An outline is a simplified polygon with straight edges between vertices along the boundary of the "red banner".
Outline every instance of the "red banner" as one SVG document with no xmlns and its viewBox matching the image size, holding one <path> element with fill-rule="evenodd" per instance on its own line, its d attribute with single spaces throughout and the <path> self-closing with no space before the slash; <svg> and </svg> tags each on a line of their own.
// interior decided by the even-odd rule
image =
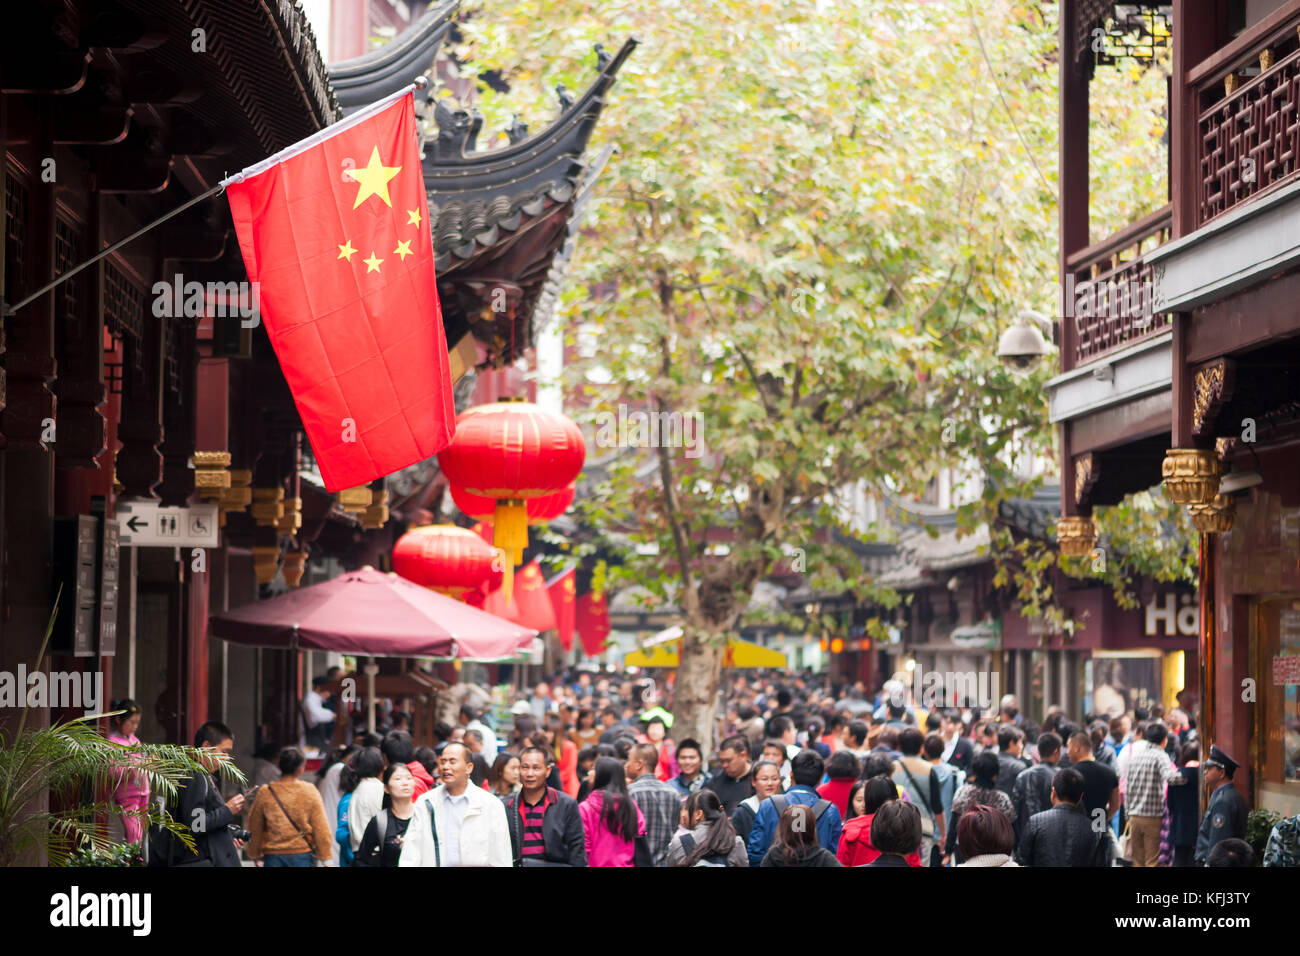
<svg viewBox="0 0 1300 956">
<path fill-rule="evenodd" d="M 585 653 L 589 656 L 598 656 L 604 648 L 611 631 L 609 614 L 606 599 L 603 593 L 599 595 L 590 592 L 578 598 L 576 604 L 576 624 Z"/>
<path fill-rule="evenodd" d="M 572 649 L 576 624 L 576 569 L 572 568 L 557 576 L 547 583 L 547 588 L 554 610 L 557 631 L 563 650 L 567 653 Z"/>
</svg>

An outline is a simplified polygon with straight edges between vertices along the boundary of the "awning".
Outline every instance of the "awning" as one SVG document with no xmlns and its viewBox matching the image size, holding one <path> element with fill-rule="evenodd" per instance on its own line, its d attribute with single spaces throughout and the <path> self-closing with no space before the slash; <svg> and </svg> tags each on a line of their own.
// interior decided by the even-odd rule
<svg viewBox="0 0 1300 956">
<path fill-rule="evenodd" d="M 397 657 L 434 657 L 489 661 L 511 659 L 531 650 L 537 632 L 505 620 L 410 582 L 395 574 L 367 568 L 211 617 L 212 635 L 245 645 L 277 648 L 326 650 L 355 655 Z"/>
<path fill-rule="evenodd" d="M 626 655 L 623 662 L 625 667 L 632 666 L 643 668 L 674 668 L 678 667 L 682 633 L 681 627 L 672 627 L 656 635 L 641 648 Z M 779 651 L 735 638 L 728 640 L 721 666 L 725 668 L 784 668 L 789 666 L 786 655 Z"/>
</svg>

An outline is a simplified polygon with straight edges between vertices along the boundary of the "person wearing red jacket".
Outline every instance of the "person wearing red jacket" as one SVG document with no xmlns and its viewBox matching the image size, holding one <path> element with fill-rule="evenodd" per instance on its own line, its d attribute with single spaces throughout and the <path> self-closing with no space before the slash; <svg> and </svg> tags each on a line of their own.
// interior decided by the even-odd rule
<svg viewBox="0 0 1300 956">
<path fill-rule="evenodd" d="M 553 761 L 558 767 L 562 790 L 568 795 L 576 798 L 580 785 L 577 774 L 577 745 L 569 738 L 566 723 L 556 715 L 548 718 L 545 734 L 548 744 L 552 749 Z"/>
<path fill-rule="evenodd" d="M 875 777 L 865 783 L 862 789 L 862 799 L 864 814 L 850 819 L 844 824 L 836 859 L 846 867 L 861 866 L 872 862 L 880 856 L 880 851 L 875 848 L 870 839 L 871 825 L 876 811 L 888 801 L 898 799 L 898 791 L 892 781 L 884 777 Z M 921 864 L 919 853 L 914 851 L 906 857 L 906 865 L 919 868 Z"/>
<path fill-rule="evenodd" d="M 848 805 L 850 792 L 861 773 L 861 765 L 857 758 L 845 749 L 832 754 L 826 764 L 826 773 L 829 779 L 817 788 L 818 795 L 834 803 L 844 820 L 848 820 L 851 816 Z"/>
<path fill-rule="evenodd" d="M 426 792 L 436 787 L 438 782 L 423 764 L 415 759 L 413 739 L 409 732 L 401 730 L 391 731 L 384 737 L 380 748 L 387 764 L 405 763 L 415 779 L 415 789 L 412 799 L 417 800 Z"/>
</svg>

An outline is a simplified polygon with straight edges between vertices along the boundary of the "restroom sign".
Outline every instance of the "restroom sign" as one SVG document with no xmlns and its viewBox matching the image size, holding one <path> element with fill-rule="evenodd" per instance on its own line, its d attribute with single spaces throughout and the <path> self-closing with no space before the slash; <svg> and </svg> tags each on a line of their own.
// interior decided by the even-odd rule
<svg viewBox="0 0 1300 956">
<path fill-rule="evenodd" d="M 1169 591 L 1155 598 L 1145 605 L 1144 635 L 1148 637 L 1194 637 L 1199 634 L 1200 624 L 1200 610 L 1195 595 L 1191 593 Z"/>
<path fill-rule="evenodd" d="M 117 509 L 121 545 L 125 547 L 156 547 L 219 548 L 218 505 L 214 503 L 197 504 L 184 507 L 165 507 L 154 501 L 133 500 L 119 503 Z"/>
</svg>

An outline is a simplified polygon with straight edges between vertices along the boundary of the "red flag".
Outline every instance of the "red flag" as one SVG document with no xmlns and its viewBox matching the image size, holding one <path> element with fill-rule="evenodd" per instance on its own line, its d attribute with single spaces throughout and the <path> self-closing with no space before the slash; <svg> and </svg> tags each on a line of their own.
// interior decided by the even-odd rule
<svg viewBox="0 0 1300 956">
<path fill-rule="evenodd" d="M 534 559 L 515 573 L 513 585 L 513 602 L 506 603 L 504 587 L 489 593 L 483 608 L 490 613 L 539 632 L 556 627 L 556 618 L 538 561 Z"/>
<path fill-rule="evenodd" d="M 450 442 L 455 426 L 449 362 L 436 287 L 428 207 L 419 155 L 412 94 L 408 93 L 387 107 L 363 111 L 231 178 L 226 187 L 246 270 L 258 289 L 259 312 L 292 393 L 327 490 L 358 486 L 433 456 Z"/>
<path fill-rule="evenodd" d="M 608 608 L 604 594 L 597 595 L 593 592 L 589 592 L 576 599 L 576 625 L 586 654 L 593 657 L 599 655 L 606 643 L 611 630 Z"/>
<path fill-rule="evenodd" d="M 563 650 L 567 653 L 572 649 L 575 628 L 576 600 L 575 590 L 576 568 L 572 568 L 557 576 L 547 583 L 547 588 L 554 610 L 557 631 Z"/>
</svg>

